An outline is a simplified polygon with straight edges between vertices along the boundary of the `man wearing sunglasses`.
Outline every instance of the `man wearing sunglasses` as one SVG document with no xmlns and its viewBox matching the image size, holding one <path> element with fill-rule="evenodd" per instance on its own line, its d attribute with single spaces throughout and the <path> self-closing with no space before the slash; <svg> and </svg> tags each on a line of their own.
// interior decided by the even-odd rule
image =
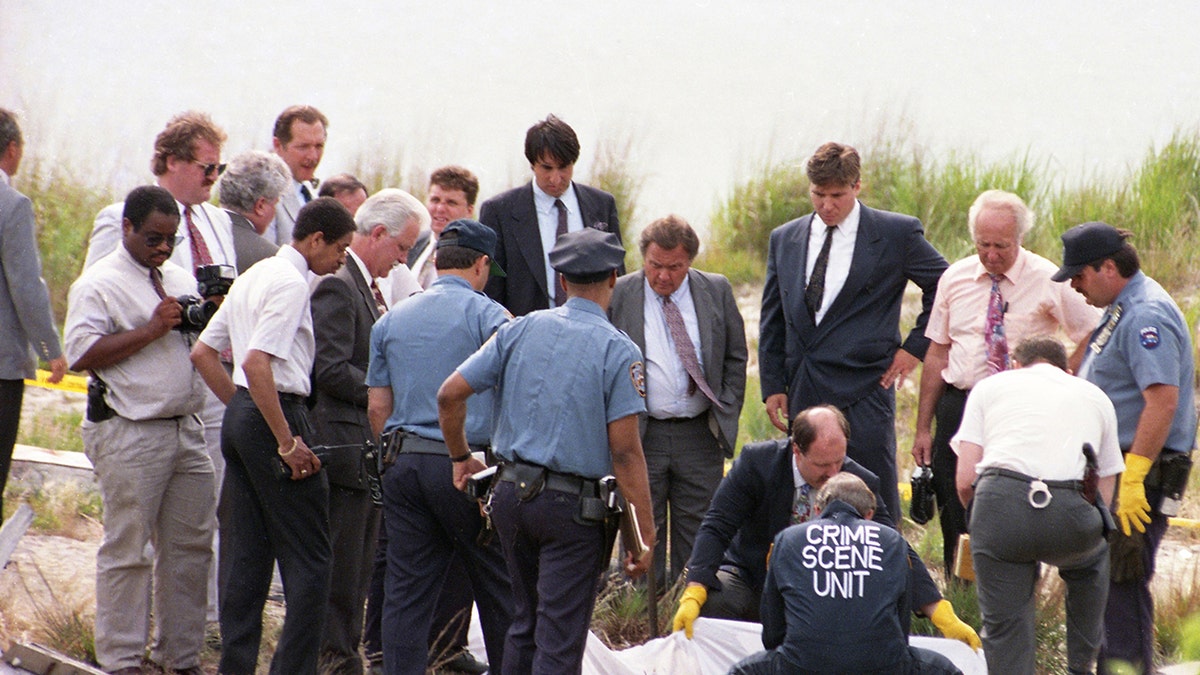
<svg viewBox="0 0 1200 675">
<path fill-rule="evenodd" d="M 151 168 L 158 185 L 166 189 L 175 200 L 179 219 L 178 235 L 183 238 L 170 254 L 170 260 L 192 274 L 200 265 L 219 264 L 237 267 L 230 217 L 225 211 L 209 203 L 213 186 L 225 168 L 219 154 L 227 135 L 204 112 L 188 111 L 174 116 L 155 140 Z M 85 265 L 86 269 L 117 248 L 121 244 L 123 203 L 116 203 L 105 208 L 97 215 L 89 242 Z M 214 395 L 206 391 L 204 408 L 201 414 L 205 429 L 205 439 L 216 473 L 218 488 L 224 472 L 224 461 L 220 449 L 220 432 L 224 407 Z M 216 564 L 215 560 L 210 576 L 208 621 L 217 622 Z M 196 294 L 194 282 L 186 294 Z"/>
<path fill-rule="evenodd" d="M 121 246 L 85 270 L 71 287 L 64 335 L 65 351 L 73 371 L 90 370 L 87 414 L 82 429 L 85 451 L 94 467 L 104 506 L 104 538 L 97 556 L 95 647 L 97 660 L 104 671 L 126 675 L 141 673 L 153 613 L 156 629 L 151 659 L 169 673 L 200 673 L 199 653 L 204 641 L 206 586 L 211 561 L 216 501 L 214 469 L 205 447 L 204 428 L 198 414 L 204 406 L 205 387 L 188 358 L 197 334 L 180 331 L 181 307 L 176 297 L 193 292 L 195 281 L 189 272 L 168 260 L 176 244 L 180 218 L 171 194 L 159 186 L 135 188 L 124 203 Z M 153 560 L 146 555 L 147 543 L 154 541 Z"/>
</svg>

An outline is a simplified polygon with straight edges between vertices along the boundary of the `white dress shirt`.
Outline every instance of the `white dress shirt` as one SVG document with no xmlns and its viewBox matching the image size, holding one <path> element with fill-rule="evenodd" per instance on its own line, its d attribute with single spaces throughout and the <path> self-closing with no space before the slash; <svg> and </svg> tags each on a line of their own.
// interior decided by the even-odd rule
<svg viewBox="0 0 1200 675">
<path fill-rule="evenodd" d="M 550 265 L 548 254 L 556 242 L 558 211 L 554 204 L 556 198 L 543 191 L 534 180 L 532 185 L 543 251 L 543 256 L 546 273 L 549 304 L 551 308 L 555 307 L 555 290 L 558 286 L 557 281 L 557 274 Z M 581 231 L 584 226 L 573 181 L 569 189 L 564 192 L 559 198 L 567 209 L 567 232 Z"/>
<path fill-rule="evenodd" d="M 821 306 L 815 316 L 815 323 L 819 324 L 832 303 L 843 287 L 848 276 L 853 254 L 861 213 L 861 205 L 857 200 L 851 211 L 833 233 L 826 271 L 824 289 Z M 818 256 L 823 246 L 828 226 L 814 213 L 810 229 L 805 280 L 810 279 Z"/>
<path fill-rule="evenodd" d="M 200 340 L 219 352 L 232 348 L 234 368 L 232 378 L 236 385 L 249 388 L 243 366 L 247 352 L 253 349 L 269 354 L 277 392 L 307 396 L 311 390 L 310 378 L 315 352 L 307 262 L 301 253 L 290 245 L 283 245 L 275 256 L 262 260 L 237 279 L 221 307 L 200 336 Z"/>
<path fill-rule="evenodd" d="M 707 410 L 710 404 L 706 396 L 697 388 L 692 395 L 688 395 L 689 376 L 679 356 L 668 326 L 663 308 L 664 299 L 652 289 L 648 281 L 644 281 L 644 327 L 645 333 L 646 401 L 648 414 L 655 419 L 684 418 L 695 417 Z M 690 291 L 689 279 L 685 276 L 683 282 L 669 297 L 679 310 L 696 353 L 697 360 L 704 370 L 697 314 Z"/>
</svg>

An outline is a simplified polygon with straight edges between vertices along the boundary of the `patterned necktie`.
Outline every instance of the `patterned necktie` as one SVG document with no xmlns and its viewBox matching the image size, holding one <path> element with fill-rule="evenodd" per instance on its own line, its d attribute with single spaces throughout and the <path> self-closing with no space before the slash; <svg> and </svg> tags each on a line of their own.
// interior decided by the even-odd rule
<svg viewBox="0 0 1200 675">
<path fill-rule="evenodd" d="M 805 291 L 805 302 L 811 318 L 815 321 L 817 314 L 821 307 L 823 299 L 826 273 L 833 234 L 837 226 L 827 227 L 823 244 L 815 262 L 810 278 Z"/>
<path fill-rule="evenodd" d="M 193 272 L 199 267 L 203 265 L 209 265 L 213 262 L 208 248 L 203 237 L 200 232 L 193 219 L 190 205 L 184 209 L 186 225 L 188 230 L 192 256 L 193 266 Z"/>
<path fill-rule="evenodd" d="M 811 486 L 805 483 L 797 489 L 791 516 L 791 524 L 795 525 L 806 522 L 811 518 L 812 512 L 812 508 L 809 497 L 810 496 Z"/>
<path fill-rule="evenodd" d="M 666 295 L 663 299 L 663 310 L 669 331 L 677 353 L 689 377 L 688 395 L 693 395 L 697 387 L 719 411 L 724 411 L 724 407 L 718 400 L 705 378 L 699 363 L 694 346 L 687 332 L 684 320 L 678 307 L 672 302 L 670 297 Z"/>
<path fill-rule="evenodd" d="M 985 326 L 985 338 L 987 357 L 987 368 L 989 376 L 1009 368 L 1009 357 L 1004 325 L 1005 304 L 1002 297 L 999 285 L 1003 275 L 995 274 L 988 274 L 992 281 Z"/>
<path fill-rule="evenodd" d="M 304 203 L 309 203 L 312 199 L 312 195 L 307 185 L 301 184 L 300 190 Z"/>
<path fill-rule="evenodd" d="M 150 268 L 149 275 L 152 286 L 160 299 L 165 299 L 167 296 L 162 280 L 162 272 L 158 267 Z"/>
<path fill-rule="evenodd" d="M 564 203 L 559 199 L 555 199 L 554 206 L 557 211 L 557 223 L 555 235 L 555 240 L 567 233 L 567 209 Z M 555 275 L 554 301 L 556 306 L 562 306 L 567 300 L 565 289 L 562 288 L 562 284 L 558 282 L 557 275 Z"/>
<path fill-rule="evenodd" d="M 375 279 L 371 279 L 370 285 L 376 304 L 377 309 L 380 316 L 386 313 L 388 310 L 386 301 Z"/>
</svg>

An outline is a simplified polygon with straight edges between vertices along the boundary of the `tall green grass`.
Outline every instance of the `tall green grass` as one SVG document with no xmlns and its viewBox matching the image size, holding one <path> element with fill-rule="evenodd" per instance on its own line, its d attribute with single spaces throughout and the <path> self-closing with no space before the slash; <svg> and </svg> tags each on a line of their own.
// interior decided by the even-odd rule
<svg viewBox="0 0 1200 675">
<path fill-rule="evenodd" d="M 968 208 L 981 191 L 994 188 L 1012 191 L 1026 200 L 1038 216 L 1038 224 L 1024 245 L 1054 261 L 1061 257 L 1060 234 L 1070 227 L 1093 219 L 1131 230 L 1146 271 L 1173 292 L 1191 291 L 1200 283 L 1200 273 L 1194 263 L 1195 251 L 1200 250 L 1200 131 L 1179 131 L 1164 146 L 1150 148 L 1140 164 L 1118 179 L 1095 176 L 1071 182 L 1054 173 L 1049 162 L 1024 153 L 989 162 L 971 153 L 951 152 L 938 157 L 904 135 L 878 138 L 859 148 L 863 161 L 861 201 L 869 206 L 917 216 L 925 225 L 927 238 L 951 262 L 974 253 L 966 223 Z M 714 211 L 711 248 L 718 253 L 705 259 L 710 269 L 744 280 L 748 269 L 757 268 L 760 281 L 764 273 L 769 233 L 774 228 L 811 210 L 802 157 L 760 167 L 750 178 L 735 187 L 731 196 Z"/>
</svg>

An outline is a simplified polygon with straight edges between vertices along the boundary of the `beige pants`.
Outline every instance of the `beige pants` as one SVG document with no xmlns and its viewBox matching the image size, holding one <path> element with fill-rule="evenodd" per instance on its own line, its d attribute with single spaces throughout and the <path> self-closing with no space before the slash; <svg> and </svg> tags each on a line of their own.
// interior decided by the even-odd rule
<svg viewBox="0 0 1200 675">
<path fill-rule="evenodd" d="M 199 653 L 203 644 L 209 568 L 212 558 L 212 537 L 215 524 L 214 470 L 206 450 L 201 422 L 194 416 L 174 420 L 132 421 L 116 417 L 100 423 L 84 423 L 83 436 L 86 454 L 94 465 L 104 506 L 104 538 L 97 555 L 96 614 L 95 640 L 97 660 L 102 668 L 110 671 L 141 664 L 149 634 L 152 589 L 156 627 L 151 659 L 165 667 L 181 669 L 199 665 Z M 147 555 L 152 544 L 153 560 Z"/>
</svg>

